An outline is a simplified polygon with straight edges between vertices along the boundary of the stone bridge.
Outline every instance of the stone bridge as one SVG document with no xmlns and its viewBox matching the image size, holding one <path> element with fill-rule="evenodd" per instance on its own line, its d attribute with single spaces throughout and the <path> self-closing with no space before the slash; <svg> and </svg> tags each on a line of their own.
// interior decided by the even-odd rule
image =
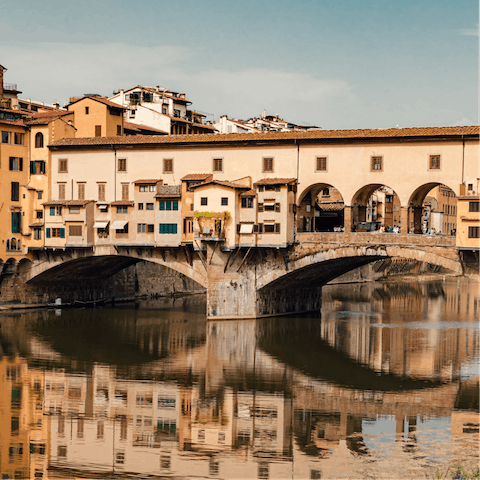
<svg viewBox="0 0 480 480">
<path fill-rule="evenodd" d="M 88 284 L 96 286 L 124 268 L 139 262 L 152 262 L 173 270 L 192 280 L 207 292 L 207 317 L 212 319 L 253 318 L 319 310 L 321 306 L 321 289 L 324 284 L 349 271 L 375 261 L 398 258 L 428 263 L 458 274 L 462 274 L 462 265 L 455 247 L 455 237 L 406 234 L 341 232 L 337 233 L 298 233 L 295 244 L 287 249 L 244 247 L 231 251 L 223 251 L 217 243 L 204 242 L 197 250 L 190 247 L 166 248 L 114 246 L 108 247 L 72 248 L 37 251 L 33 262 L 24 259 L 18 267 L 29 287 Z"/>
</svg>

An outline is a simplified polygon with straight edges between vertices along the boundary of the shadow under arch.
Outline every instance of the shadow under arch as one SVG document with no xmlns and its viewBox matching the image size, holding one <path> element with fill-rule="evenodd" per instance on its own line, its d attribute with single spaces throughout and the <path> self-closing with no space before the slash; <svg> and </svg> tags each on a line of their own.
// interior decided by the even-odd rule
<svg viewBox="0 0 480 480">
<path fill-rule="evenodd" d="M 378 183 L 363 185 L 354 195 L 351 201 L 352 211 L 352 231 L 356 231 L 359 224 L 371 224 L 369 225 L 362 225 L 361 231 L 376 230 L 379 226 L 390 227 L 401 226 L 401 206 L 399 198 L 395 191 L 387 185 Z"/>
<path fill-rule="evenodd" d="M 448 198 L 453 198 L 451 205 L 455 205 L 454 212 L 456 209 L 456 196 L 453 189 L 447 185 L 437 182 L 429 182 L 416 188 L 411 195 L 408 202 L 409 216 L 408 214 L 409 228 L 411 233 L 422 234 L 426 221 L 428 225 L 429 216 L 432 209 L 425 206 L 425 200 L 430 192 L 438 187 L 443 187 L 449 194 Z M 443 212 L 447 215 L 450 215 L 450 212 Z M 450 224 L 454 222 L 446 222 Z"/>
<path fill-rule="evenodd" d="M 335 231 L 336 227 L 344 227 L 344 197 L 336 187 L 329 183 L 323 182 L 319 182 L 311 185 L 304 189 L 297 199 L 297 232 L 318 232 Z"/>
<path fill-rule="evenodd" d="M 104 280 L 112 276 L 130 266 L 142 262 L 147 262 L 161 266 L 167 269 L 173 270 L 173 269 L 159 262 L 152 261 L 146 258 L 142 258 L 119 255 L 107 255 L 103 256 L 89 256 L 71 260 L 65 262 L 54 266 L 31 278 L 27 283 L 37 286 L 47 285 L 70 284 L 74 284 L 82 281 L 86 282 L 94 280 Z M 180 274 L 184 275 L 193 281 L 199 284 L 202 289 L 204 287 L 197 278 L 187 275 L 183 272 L 177 271 Z"/>
</svg>

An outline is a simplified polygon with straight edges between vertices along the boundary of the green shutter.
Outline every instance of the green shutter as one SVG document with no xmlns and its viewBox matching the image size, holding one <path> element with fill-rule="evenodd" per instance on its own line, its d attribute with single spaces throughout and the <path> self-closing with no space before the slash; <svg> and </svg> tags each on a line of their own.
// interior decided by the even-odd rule
<svg viewBox="0 0 480 480">
<path fill-rule="evenodd" d="M 165 201 L 161 200 L 159 203 L 159 206 L 160 210 L 165 210 Z"/>
<path fill-rule="evenodd" d="M 177 224 L 172 224 L 173 229 L 172 233 L 175 234 L 177 233 Z"/>
<path fill-rule="evenodd" d="M 166 201 L 166 210 L 171 210 L 172 208 L 172 202 L 170 201 Z"/>
<path fill-rule="evenodd" d="M 178 210 L 178 201 L 176 200 L 174 201 L 173 202 L 173 210 Z"/>
<path fill-rule="evenodd" d="M 50 207 L 50 216 L 54 216 L 55 214 L 55 207 Z"/>
<path fill-rule="evenodd" d="M 19 170 L 22 171 L 23 171 L 23 159 L 21 156 L 19 159 Z"/>
<path fill-rule="evenodd" d="M 60 238 L 65 238 L 65 228 L 60 228 Z"/>
<path fill-rule="evenodd" d="M 50 238 L 51 236 L 51 230 L 50 228 L 46 228 L 46 238 Z"/>
<path fill-rule="evenodd" d="M 30 174 L 35 174 L 35 161 L 30 161 Z"/>
</svg>

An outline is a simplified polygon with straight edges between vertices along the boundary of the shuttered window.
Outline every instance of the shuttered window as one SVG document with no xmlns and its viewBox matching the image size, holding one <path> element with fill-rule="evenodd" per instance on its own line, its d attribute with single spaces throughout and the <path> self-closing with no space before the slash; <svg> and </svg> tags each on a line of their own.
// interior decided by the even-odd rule
<svg viewBox="0 0 480 480">
<path fill-rule="evenodd" d="M 122 200 L 128 200 L 129 198 L 129 185 L 127 184 L 122 184 Z"/>
<path fill-rule="evenodd" d="M 177 224 L 159 224 L 159 233 L 162 234 L 176 234 L 177 232 Z"/>
<path fill-rule="evenodd" d="M 69 228 L 69 236 L 82 236 L 82 226 L 80 225 L 70 225 Z"/>
<path fill-rule="evenodd" d="M 85 198 L 85 184 L 83 183 L 79 183 L 78 186 L 78 200 L 84 200 Z"/>
<path fill-rule="evenodd" d="M 326 171 L 327 169 L 327 158 L 325 157 L 317 157 L 317 161 L 316 170 L 319 171 Z"/>
<path fill-rule="evenodd" d="M 105 201 L 105 184 L 98 184 L 98 200 L 101 201 Z"/>
</svg>

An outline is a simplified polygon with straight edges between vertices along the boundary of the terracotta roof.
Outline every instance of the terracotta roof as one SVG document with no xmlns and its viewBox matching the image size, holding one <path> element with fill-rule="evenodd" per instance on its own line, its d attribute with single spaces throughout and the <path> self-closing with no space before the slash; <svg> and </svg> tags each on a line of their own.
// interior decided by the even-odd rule
<svg viewBox="0 0 480 480">
<path fill-rule="evenodd" d="M 24 116 L 28 116 L 28 113 L 24 111 L 20 110 L 17 110 L 9 108 L 3 107 L 0 104 L 0 111 L 10 113 L 18 114 Z"/>
<path fill-rule="evenodd" d="M 132 182 L 135 184 L 157 184 L 162 179 L 142 179 Z"/>
<path fill-rule="evenodd" d="M 240 196 L 243 197 L 252 197 L 256 196 L 257 191 L 252 189 L 242 193 L 241 194 Z"/>
<path fill-rule="evenodd" d="M 458 201 L 458 199 L 465 200 L 479 200 L 479 195 L 459 195 L 456 197 Z"/>
<path fill-rule="evenodd" d="M 26 126 L 24 122 L 24 120 L 14 120 L 0 119 L 0 124 L 5 124 L 10 125 L 21 126 L 26 128 Z"/>
<path fill-rule="evenodd" d="M 120 205 L 133 206 L 134 204 L 134 202 L 129 200 L 118 200 L 120 201 L 115 201 L 110 203 L 111 206 L 117 206 L 115 205 L 122 206 Z"/>
<path fill-rule="evenodd" d="M 93 95 L 85 95 L 85 96 L 78 99 L 73 102 L 72 102 L 68 105 L 72 105 L 78 102 L 87 98 L 90 99 L 97 101 L 106 105 L 110 107 L 126 110 L 127 108 L 113 102 L 109 101 L 106 97 L 102 97 Z"/>
<path fill-rule="evenodd" d="M 181 194 L 179 193 L 171 193 L 165 192 L 167 193 L 160 193 L 155 195 L 155 198 L 181 198 Z"/>
<path fill-rule="evenodd" d="M 189 188 L 195 188 L 202 187 L 208 185 L 214 184 L 215 185 L 219 185 L 231 188 L 240 189 L 246 189 L 250 190 L 250 187 L 244 184 L 234 182 L 217 180 L 212 180 L 202 183 L 200 183 L 196 185 L 193 185 Z"/>
<path fill-rule="evenodd" d="M 31 115 L 34 119 L 38 118 L 49 117 L 54 117 L 66 115 L 73 113 L 66 110 L 50 110 L 48 111 L 40 112 L 36 112 L 32 115 Z"/>
<path fill-rule="evenodd" d="M 207 174 L 199 173 L 197 174 L 188 174 L 180 179 L 182 181 L 188 181 L 201 180 L 205 180 L 214 174 Z"/>
<path fill-rule="evenodd" d="M 302 140 L 307 141 L 322 140 L 372 139 L 395 138 L 414 138 L 470 135 L 479 136 L 479 126 L 456 126 L 454 127 L 423 127 L 380 129 L 348 130 L 318 130 L 303 132 L 279 132 L 251 133 L 211 134 L 152 136 L 141 135 L 131 136 L 103 137 L 79 138 L 71 139 L 65 138 L 50 145 L 54 147 L 112 145 L 138 145 L 147 144 L 151 145 L 174 144 L 202 144 L 240 142 L 270 141 L 274 142 L 288 140 L 292 141 Z"/>
<path fill-rule="evenodd" d="M 62 117 L 66 115 L 72 115 L 74 112 L 60 112 L 48 112 L 48 115 L 42 115 L 36 114 L 30 119 L 25 121 L 26 125 L 46 125 L 52 121 Z"/>
<path fill-rule="evenodd" d="M 52 200 L 43 203 L 44 206 L 53 206 L 57 205 L 58 206 L 84 206 L 90 203 L 94 202 L 94 200 Z"/>
<path fill-rule="evenodd" d="M 280 185 L 293 183 L 297 182 L 295 178 L 266 178 L 254 183 L 254 185 Z"/>
<path fill-rule="evenodd" d="M 129 122 L 124 122 L 124 130 L 131 130 L 139 132 L 146 131 L 157 132 L 161 134 L 168 135 L 168 132 L 162 130 L 147 126 Z"/>
<path fill-rule="evenodd" d="M 321 202 L 323 203 L 318 203 L 319 208 L 324 211 L 340 211 L 344 209 L 344 203 L 338 202 Z"/>
<path fill-rule="evenodd" d="M 36 223 L 29 223 L 29 227 L 32 228 L 36 228 L 45 226 L 43 222 L 38 222 Z"/>
</svg>

